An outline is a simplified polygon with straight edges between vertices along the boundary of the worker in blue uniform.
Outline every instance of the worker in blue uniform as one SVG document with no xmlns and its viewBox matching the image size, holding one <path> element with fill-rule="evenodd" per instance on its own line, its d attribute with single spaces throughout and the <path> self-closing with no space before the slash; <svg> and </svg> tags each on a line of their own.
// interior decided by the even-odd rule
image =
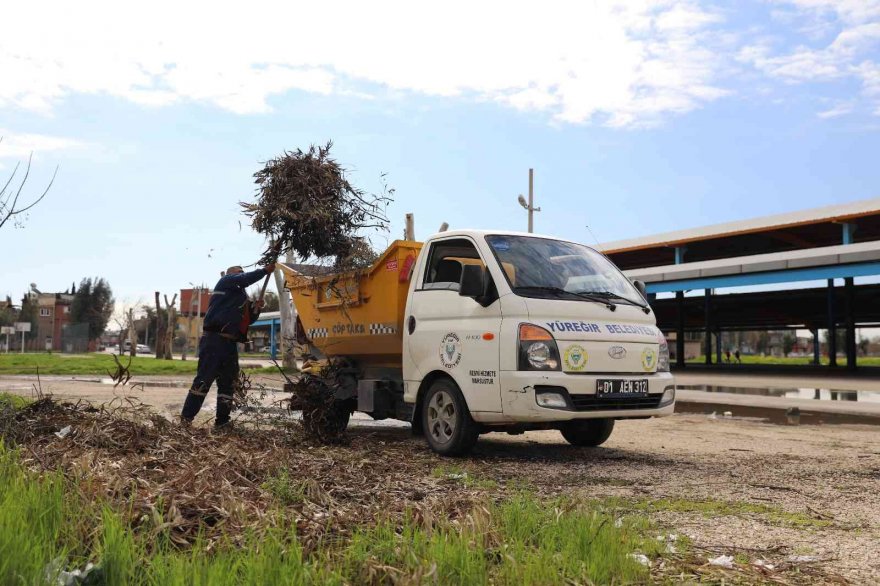
<svg viewBox="0 0 880 586">
<path fill-rule="evenodd" d="M 274 263 L 247 273 L 239 266 L 233 266 L 228 269 L 214 287 L 204 321 L 203 334 L 199 342 L 198 369 L 182 409 L 181 419 L 184 424 L 191 423 L 199 411 L 212 384 L 216 379 L 218 391 L 215 429 L 229 426 L 232 407 L 234 385 L 239 373 L 237 344 L 246 342 L 248 328 L 258 317 L 264 301 L 251 302 L 245 289 L 276 270 Z"/>
</svg>

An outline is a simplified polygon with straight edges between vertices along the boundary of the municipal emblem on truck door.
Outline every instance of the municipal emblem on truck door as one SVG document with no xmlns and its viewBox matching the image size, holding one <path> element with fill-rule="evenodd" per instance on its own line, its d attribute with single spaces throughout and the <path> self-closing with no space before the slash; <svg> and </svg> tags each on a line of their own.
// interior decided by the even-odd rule
<svg viewBox="0 0 880 586">
<path fill-rule="evenodd" d="M 644 371 L 649 372 L 653 371 L 656 366 L 656 352 L 650 348 L 646 348 L 642 353 L 641 358 L 642 366 Z"/>
<path fill-rule="evenodd" d="M 462 355 L 461 350 L 461 344 L 459 336 L 455 333 L 448 333 L 442 339 L 439 350 L 439 354 L 441 363 L 445 368 L 450 369 L 456 367 L 460 363 Z"/>
<path fill-rule="evenodd" d="M 581 346 L 577 344 L 572 344 L 564 351 L 563 359 L 567 370 L 574 371 L 582 371 L 586 366 L 588 359 L 587 351 Z"/>
</svg>

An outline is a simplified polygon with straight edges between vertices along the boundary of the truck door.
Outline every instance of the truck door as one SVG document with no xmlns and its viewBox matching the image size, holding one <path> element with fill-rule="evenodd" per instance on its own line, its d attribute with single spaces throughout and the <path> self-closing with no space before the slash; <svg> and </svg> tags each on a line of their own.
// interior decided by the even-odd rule
<svg viewBox="0 0 880 586">
<path fill-rule="evenodd" d="M 412 362 L 423 377 L 434 371 L 446 372 L 457 382 L 472 412 L 501 412 L 500 385 L 498 377 L 499 361 L 499 338 L 502 314 L 498 300 L 484 308 L 472 298 L 459 296 L 459 283 L 463 266 L 469 264 L 485 265 L 473 241 L 468 238 L 454 237 L 432 242 L 426 256 L 427 261 L 420 275 L 415 275 L 416 283 L 410 299 L 409 312 L 405 318 L 410 326 L 414 320 L 414 329 L 407 327 L 406 341 Z"/>
</svg>

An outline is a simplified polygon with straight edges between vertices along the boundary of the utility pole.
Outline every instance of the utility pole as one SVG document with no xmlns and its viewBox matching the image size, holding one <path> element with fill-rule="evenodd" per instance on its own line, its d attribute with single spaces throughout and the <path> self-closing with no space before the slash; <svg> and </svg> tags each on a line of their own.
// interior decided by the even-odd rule
<svg viewBox="0 0 880 586">
<path fill-rule="evenodd" d="M 415 241 L 414 218 L 414 213 L 407 213 L 405 216 L 405 239 L 408 241 Z"/>
<path fill-rule="evenodd" d="M 533 216 L 534 212 L 541 212 L 541 207 L 535 208 L 534 205 L 534 180 L 533 182 L 534 173 L 532 167 L 529 170 L 529 190 L 528 201 L 520 194 L 518 198 L 520 205 L 528 211 L 528 232 L 533 233 Z"/>
<path fill-rule="evenodd" d="M 296 316 L 289 292 L 286 288 L 281 269 L 276 269 L 274 274 L 279 300 L 279 309 L 281 322 L 276 344 L 277 349 L 276 354 L 280 353 L 285 367 L 295 366 L 295 350 L 296 346 L 295 333 L 295 322 Z M 296 259 L 292 250 L 288 249 L 285 254 L 285 264 L 293 265 Z"/>
</svg>

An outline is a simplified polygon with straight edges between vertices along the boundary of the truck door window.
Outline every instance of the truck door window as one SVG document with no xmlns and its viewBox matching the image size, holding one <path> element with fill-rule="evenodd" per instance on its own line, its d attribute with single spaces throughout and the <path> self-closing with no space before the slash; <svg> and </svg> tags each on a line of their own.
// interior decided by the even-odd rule
<svg viewBox="0 0 880 586">
<path fill-rule="evenodd" d="M 441 241 L 432 245 L 431 251 L 423 283 L 423 289 L 444 290 L 458 291 L 463 266 L 473 264 L 485 266 L 480 257 L 473 243 L 466 239 L 451 239 Z"/>
</svg>

